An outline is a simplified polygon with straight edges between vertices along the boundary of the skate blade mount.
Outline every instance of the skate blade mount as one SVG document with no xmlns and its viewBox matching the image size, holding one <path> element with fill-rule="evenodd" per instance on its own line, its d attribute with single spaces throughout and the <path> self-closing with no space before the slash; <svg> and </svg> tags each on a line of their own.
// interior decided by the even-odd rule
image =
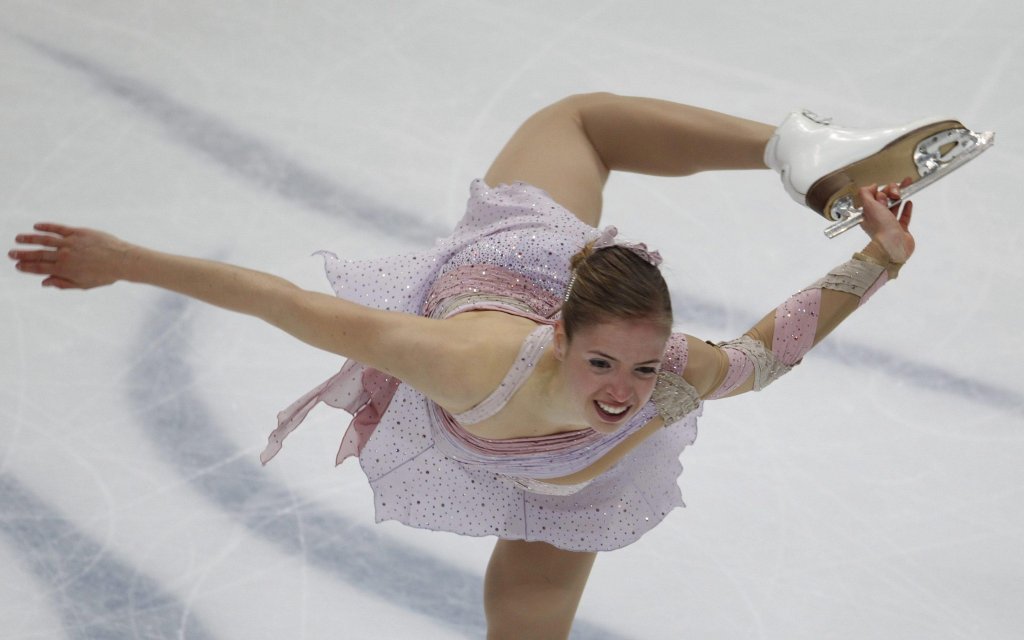
<svg viewBox="0 0 1024 640">
<path fill-rule="evenodd" d="M 901 190 L 901 198 L 889 201 L 887 206 L 891 207 L 896 205 L 970 161 L 989 148 L 994 142 L 994 132 L 977 133 L 966 129 L 953 129 L 939 133 L 924 140 L 917 147 L 914 154 L 914 161 L 920 175 L 919 179 Z M 837 200 L 831 207 L 830 217 L 837 221 L 826 228 L 824 234 L 831 239 L 860 224 L 863 219 L 863 209 L 854 205 L 853 196 L 846 196 Z"/>
</svg>

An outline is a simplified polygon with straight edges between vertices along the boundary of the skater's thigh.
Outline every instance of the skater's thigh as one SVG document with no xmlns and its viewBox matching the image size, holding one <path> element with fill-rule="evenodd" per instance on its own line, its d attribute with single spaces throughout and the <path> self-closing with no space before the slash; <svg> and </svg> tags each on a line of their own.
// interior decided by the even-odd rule
<svg viewBox="0 0 1024 640">
<path fill-rule="evenodd" d="M 580 118 L 580 109 L 592 96 L 582 95 L 569 97 L 546 108 L 530 117 L 517 131 L 498 155 L 485 176 L 485 182 L 491 186 L 522 181 L 544 190 L 557 202 L 588 224 L 598 227 L 602 206 L 602 189 L 609 173 L 586 134 Z"/>
</svg>

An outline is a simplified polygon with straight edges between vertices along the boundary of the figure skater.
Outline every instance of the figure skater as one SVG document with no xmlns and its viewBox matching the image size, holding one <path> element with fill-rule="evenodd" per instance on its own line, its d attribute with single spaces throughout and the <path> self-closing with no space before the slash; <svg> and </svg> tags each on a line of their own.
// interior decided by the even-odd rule
<svg viewBox="0 0 1024 640">
<path fill-rule="evenodd" d="M 871 131 L 840 129 L 807 112 L 792 114 L 779 128 L 671 102 L 603 94 L 571 96 L 532 115 L 514 134 L 482 179 L 472 182 L 467 211 L 452 234 L 424 252 L 369 261 L 349 261 L 324 252 L 328 276 L 337 296 L 307 291 L 275 276 L 216 262 L 160 253 L 97 231 L 42 222 L 15 241 L 34 246 L 9 252 L 22 272 L 45 275 L 44 287 L 87 289 L 122 281 L 150 284 L 265 320 L 309 344 L 348 358 L 342 370 L 282 412 L 261 459 L 266 463 L 314 405 L 324 402 L 354 414 L 336 461 L 356 455 L 374 492 L 377 521 L 393 519 L 415 527 L 498 538 L 485 577 L 484 605 L 490 638 L 566 638 L 597 552 L 629 546 L 682 503 L 677 483 L 682 449 L 693 441 L 703 402 L 763 388 L 784 373 L 901 269 L 915 249 L 909 226 L 913 204 L 899 197 L 972 158 L 991 143 L 991 135 L 970 132 L 954 121 L 929 121 Z M 657 252 L 644 245 L 621 242 L 614 227 L 599 228 L 603 186 L 611 170 L 676 177 L 714 169 L 768 169 L 778 170 L 790 194 L 832 220 L 861 223 L 870 240 L 863 250 L 772 310 L 739 339 L 715 345 L 672 330 L 672 309 Z"/>
</svg>

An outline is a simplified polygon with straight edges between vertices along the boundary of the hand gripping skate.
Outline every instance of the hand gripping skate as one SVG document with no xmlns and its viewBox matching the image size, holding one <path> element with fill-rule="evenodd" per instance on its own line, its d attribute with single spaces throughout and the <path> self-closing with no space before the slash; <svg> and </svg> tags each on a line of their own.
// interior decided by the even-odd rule
<svg viewBox="0 0 1024 640">
<path fill-rule="evenodd" d="M 776 131 L 765 150 L 765 163 L 780 173 L 785 189 L 798 202 L 811 208 L 833 223 L 824 232 L 830 239 L 861 223 L 862 210 L 857 188 L 862 185 L 897 183 L 909 177 L 913 183 L 901 189 L 901 198 L 907 198 L 962 166 L 990 147 L 994 141 L 994 132 L 972 132 L 956 120 L 928 119 L 897 127 L 869 130 L 840 128 L 808 111 L 791 114 Z M 890 201 L 891 207 L 902 200 Z"/>
</svg>

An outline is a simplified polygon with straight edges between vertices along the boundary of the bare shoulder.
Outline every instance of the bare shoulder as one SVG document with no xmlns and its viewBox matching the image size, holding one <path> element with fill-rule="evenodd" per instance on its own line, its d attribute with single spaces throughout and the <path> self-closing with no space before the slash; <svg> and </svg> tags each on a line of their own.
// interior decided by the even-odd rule
<svg viewBox="0 0 1024 640">
<path fill-rule="evenodd" d="M 460 314 L 450 319 L 439 320 L 398 314 L 388 320 L 389 327 L 383 329 L 388 352 L 385 366 L 377 367 L 397 377 L 449 411 L 458 412 L 471 408 L 485 398 L 498 386 L 513 363 L 525 337 L 537 325 L 530 320 L 495 311 L 480 311 Z"/>
</svg>

